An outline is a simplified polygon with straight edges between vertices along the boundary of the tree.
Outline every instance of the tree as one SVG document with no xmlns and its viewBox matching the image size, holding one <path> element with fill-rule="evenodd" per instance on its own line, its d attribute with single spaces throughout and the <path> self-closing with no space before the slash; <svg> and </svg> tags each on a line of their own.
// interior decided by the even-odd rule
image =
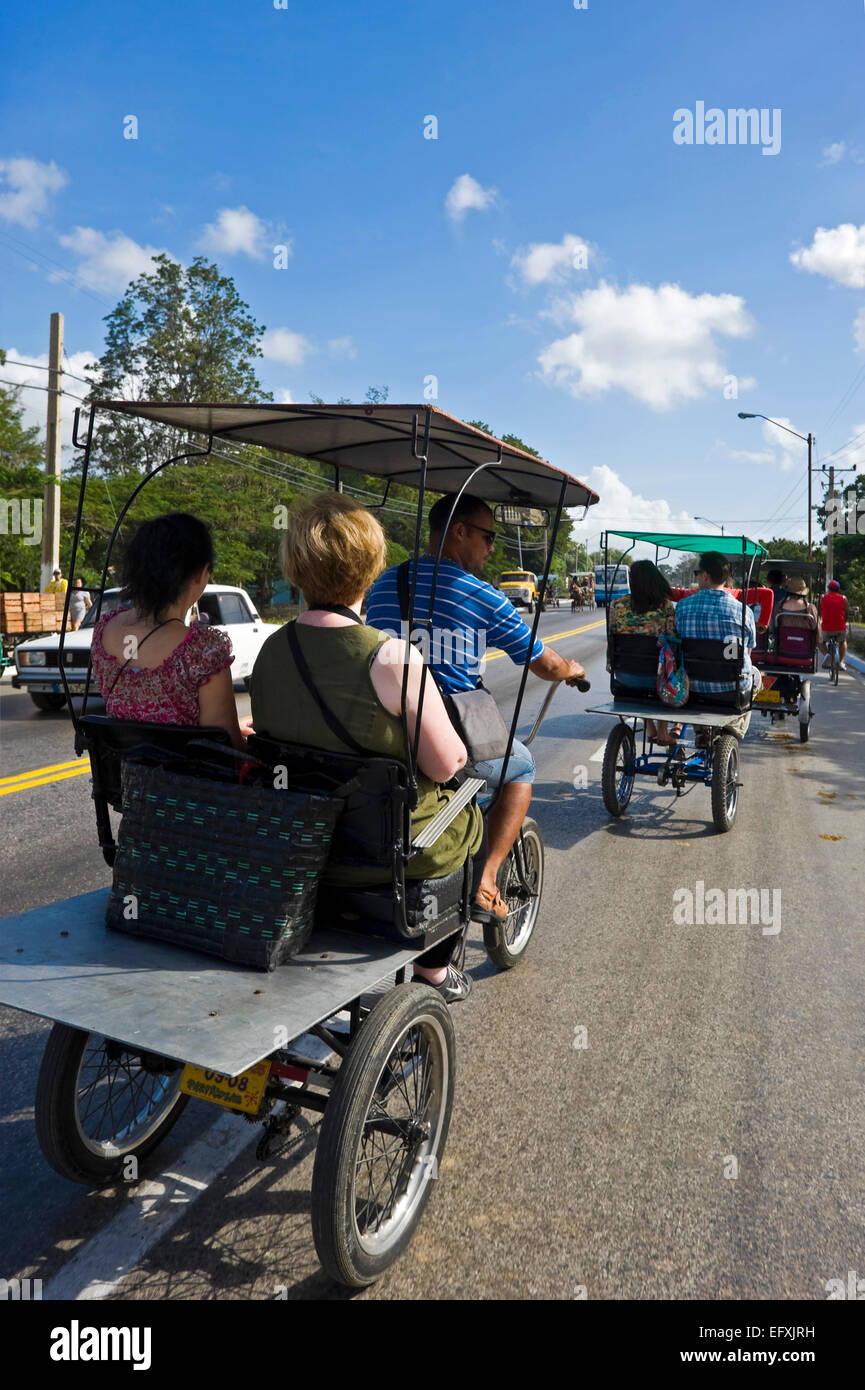
<svg viewBox="0 0 865 1390">
<path fill-rule="evenodd" d="M 89 398 L 173 401 L 235 401 L 272 400 L 272 394 L 263 392 L 255 371 L 255 359 L 262 356 L 260 341 L 264 328 L 256 322 L 230 277 L 221 275 L 216 265 L 199 256 L 186 268 L 163 253 L 152 257 L 155 269 L 136 278 L 107 318 L 106 347 L 94 369 L 98 381 Z M 184 434 L 178 431 L 155 430 L 145 422 L 117 415 L 98 420 L 92 462 L 108 473 L 121 473 L 145 466 L 148 470 L 183 447 Z"/>
</svg>

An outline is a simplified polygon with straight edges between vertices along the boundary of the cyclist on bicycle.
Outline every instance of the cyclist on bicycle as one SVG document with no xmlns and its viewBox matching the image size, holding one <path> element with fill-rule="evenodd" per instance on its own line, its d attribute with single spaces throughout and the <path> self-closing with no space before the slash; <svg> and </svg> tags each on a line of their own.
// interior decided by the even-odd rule
<svg viewBox="0 0 865 1390">
<path fill-rule="evenodd" d="M 820 608 L 821 639 L 819 646 L 824 655 L 823 669 L 827 668 L 829 661 L 826 644 L 828 639 L 833 639 L 838 643 L 839 661 L 839 669 L 846 672 L 848 605 L 847 598 L 841 593 L 840 584 L 834 579 L 829 582 L 826 593 L 821 597 Z"/>
</svg>

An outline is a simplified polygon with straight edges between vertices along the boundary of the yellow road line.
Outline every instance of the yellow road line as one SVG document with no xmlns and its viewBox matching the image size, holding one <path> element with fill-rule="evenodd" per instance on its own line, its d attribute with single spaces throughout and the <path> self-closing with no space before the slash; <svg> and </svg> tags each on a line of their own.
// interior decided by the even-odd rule
<svg viewBox="0 0 865 1390">
<path fill-rule="evenodd" d="M 69 771 L 55 773 L 45 777 L 22 781 L 17 785 L 0 787 L 0 796 L 4 796 L 44 785 L 53 782 L 81 776 L 90 772 L 89 760 L 82 766 Z"/>
<path fill-rule="evenodd" d="M 606 619 L 604 618 L 579 628 L 548 634 L 540 639 L 546 641 L 551 645 L 560 640 L 605 625 Z M 501 658 L 508 655 L 504 652 L 493 649 L 491 653 L 486 655 L 485 659 L 487 662 Z"/>
<path fill-rule="evenodd" d="M 47 766 L 0 779 L 0 796 L 9 794 L 41 786 L 56 781 L 64 780 L 91 772 L 89 761 L 77 759 L 69 762 Z M 605 618 L 579 628 L 550 634 L 557 641 L 604 625 Z M 507 654 L 501 651 L 494 650 L 485 657 L 487 662 L 502 658 Z"/>
<path fill-rule="evenodd" d="M 0 779 L 0 787 L 57 771 L 61 771 L 81 765 L 81 759 L 77 758 L 60 764 L 46 766 L 17 774 Z"/>
</svg>

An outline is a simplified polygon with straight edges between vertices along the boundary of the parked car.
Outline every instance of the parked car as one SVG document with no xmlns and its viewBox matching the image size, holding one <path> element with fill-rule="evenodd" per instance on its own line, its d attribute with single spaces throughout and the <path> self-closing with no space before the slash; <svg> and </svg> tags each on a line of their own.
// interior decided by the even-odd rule
<svg viewBox="0 0 865 1390">
<path fill-rule="evenodd" d="M 231 669 L 233 682 L 247 685 L 252 668 L 263 643 L 272 634 L 275 625 L 263 622 L 245 589 L 209 583 L 198 602 L 198 614 L 228 633 L 236 657 Z M 37 708 L 44 711 L 60 710 L 66 704 L 66 698 L 59 672 L 58 658 L 60 639 L 59 634 L 51 634 L 20 643 L 15 650 L 16 673 L 11 680 L 14 687 L 26 689 Z M 96 611 L 94 603 L 77 631 L 66 632 L 63 656 L 64 667 L 71 694 L 83 694 Z M 101 613 L 110 612 L 120 606 L 122 590 L 117 588 L 104 591 Z M 99 692 L 91 685 L 91 694 L 99 699 Z"/>
</svg>

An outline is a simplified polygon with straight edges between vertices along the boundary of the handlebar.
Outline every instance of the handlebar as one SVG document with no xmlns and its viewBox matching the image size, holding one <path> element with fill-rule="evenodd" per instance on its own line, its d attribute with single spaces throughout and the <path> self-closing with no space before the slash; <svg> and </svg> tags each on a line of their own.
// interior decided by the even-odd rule
<svg viewBox="0 0 865 1390">
<path fill-rule="evenodd" d="M 545 697 L 531 730 L 527 737 L 521 740 L 524 746 L 529 746 L 536 736 L 545 718 L 551 703 L 559 686 L 563 682 L 555 681 Z M 592 687 L 589 680 L 577 680 L 574 687 L 585 693 Z"/>
</svg>

